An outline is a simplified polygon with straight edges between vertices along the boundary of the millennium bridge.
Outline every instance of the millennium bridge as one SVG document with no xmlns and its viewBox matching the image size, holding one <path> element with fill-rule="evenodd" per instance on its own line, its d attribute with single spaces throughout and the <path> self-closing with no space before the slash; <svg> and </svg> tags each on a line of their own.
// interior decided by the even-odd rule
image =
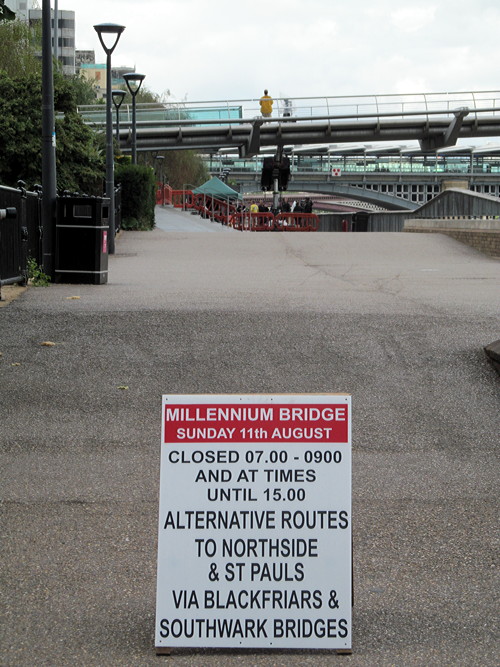
<svg viewBox="0 0 500 667">
<path fill-rule="evenodd" d="M 458 139 L 474 140 L 480 138 L 498 137 L 500 133 L 500 91 L 474 91 L 476 92 L 374 95 L 276 99 L 272 118 L 262 118 L 257 99 L 174 103 L 170 102 L 136 105 L 137 150 L 150 150 L 193 149 L 198 151 L 236 148 L 242 158 L 259 154 L 265 148 L 316 144 L 349 143 L 364 143 L 376 141 L 402 142 L 416 140 L 424 153 L 455 144 Z M 131 110 L 128 106 L 122 109 L 119 134 L 122 148 L 130 150 L 132 121 Z M 95 105 L 78 108 L 87 122 L 97 125 L 105 123 L 103 105 Z"/>
</svg>

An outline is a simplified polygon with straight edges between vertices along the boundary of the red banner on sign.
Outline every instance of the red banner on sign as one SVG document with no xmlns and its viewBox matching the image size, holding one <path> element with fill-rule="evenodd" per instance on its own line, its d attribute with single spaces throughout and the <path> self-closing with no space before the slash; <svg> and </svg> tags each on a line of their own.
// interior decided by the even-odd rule
<svg viewBox="0 0 500 667">
<path fill-rule="evenodd" d="M 348 437 L 349 414 L 347 404 L 324 404 L 167 404 L 164 408 L 164 443 L 237 442 L 324 442 L 347 443 Z"/>
</svg>

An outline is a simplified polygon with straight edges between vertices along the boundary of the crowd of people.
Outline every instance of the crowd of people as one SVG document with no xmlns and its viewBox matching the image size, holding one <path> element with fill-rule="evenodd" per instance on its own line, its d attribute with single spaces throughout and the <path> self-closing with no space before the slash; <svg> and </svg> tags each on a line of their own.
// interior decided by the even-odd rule
<svg viewBox="0 0 500 667">
<path fill-rule="evenodd" d="M 277 209 L 262 202 L 258 203 L 254 201 L 249 207 L 242 202 L 238 203 L 234 208 L 226 202 L 218 201 L 216 199 L 208 198 L 202 204 L 195 207 L 203 218 L 217 218 L 223 216 L 228 216 L 232 210 L 239 214 L 248 212 L 252 214 L 270 214 L 277 215 L 280 213 L 312 213 L 313 201 L 308 197 L 302 200 L 290 202 L 289 200 L 283 199 Z"/>
<path fill-rule="evenodd" d="M 275 214 L 282 213 L 312 213 L 313 207 L 313 202 L 308 196 L 306 198 L 297 202 L 295 199 L 291 204 L 289 200 L 283 199 L 277 209 L 272 206 L 267 206 L 262 202 L 258 204 L 254 202 L 251 204 L 249 209 L 250 213 L 271 213 Z M 240 204 L 236 210 L 240 213 L 249 210 L 242 204 Z"/>
</svg>

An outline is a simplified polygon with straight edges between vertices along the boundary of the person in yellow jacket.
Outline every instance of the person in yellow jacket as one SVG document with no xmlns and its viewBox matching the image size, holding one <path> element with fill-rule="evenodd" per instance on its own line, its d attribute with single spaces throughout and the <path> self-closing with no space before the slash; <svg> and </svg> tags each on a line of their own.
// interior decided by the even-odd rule
<svg viewBox="0 0 500 667">
<path fill-rule="evenodd" d="M 271 96 L 269 96 L 267 88 L 265 91 L 264 89 L 264 95 L 260 99 L 260 103 L 261 115 L 264 117 L 271 117 L 273 104 L 273 100 Z"/>
</svg>

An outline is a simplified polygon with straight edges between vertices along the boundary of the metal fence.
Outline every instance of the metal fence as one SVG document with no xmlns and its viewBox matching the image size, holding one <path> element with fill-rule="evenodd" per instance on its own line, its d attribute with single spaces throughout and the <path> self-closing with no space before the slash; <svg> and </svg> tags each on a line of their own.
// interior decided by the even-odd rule
<svg viewBox="0 0 500 667">
<path fill-rule="evenodd" d="M 396 94 L 367 94 L 354 96 L 274 97 L 273 118 L 286 118 L 290 116 L 304 120 L 320 117 L 357 118 L 371 118 L 386 115 L 401 117 L 407 114 L 417 114 L 428 119 L 433 114 L 445 114 L 457 109 L 466 107 L 476 114 L 478 110 L 487 110 L 490 115 L 500 115 L 500 90 L 495 90 L 473 91 Z M 190 124 L 221 123 L 240 124 L 261 115 L 259 98 L 245 98 L 245 99 L 190 101 L 175 101 L 171 99 L 162 103 L 137 103 L 138 122 L 166 124 L 164 123 L 183 121 Z M 105 124 L 105 114 L 102 105 L 80 105 L 77 110 L 88 122 Z M 122 120 L 124 126 L 132 123 L 130 108 L 124 105 L 121 110 L 126 112 Z"/>
<path fill-rule="evenodd" d="M 36 261 L 37 265 L 41 264 L 42 257 L 41 242 L 41 190 L 34 192 L 28 192 L 23 186 L 17 189 L 0 186 L 0 208 L 16 208 L 16 217 L 0 220 L 0 285 L 19 283 L 25 283 L 27 279 L 27 268 L 28 258 L 32 258 Z"/>
</svg>

